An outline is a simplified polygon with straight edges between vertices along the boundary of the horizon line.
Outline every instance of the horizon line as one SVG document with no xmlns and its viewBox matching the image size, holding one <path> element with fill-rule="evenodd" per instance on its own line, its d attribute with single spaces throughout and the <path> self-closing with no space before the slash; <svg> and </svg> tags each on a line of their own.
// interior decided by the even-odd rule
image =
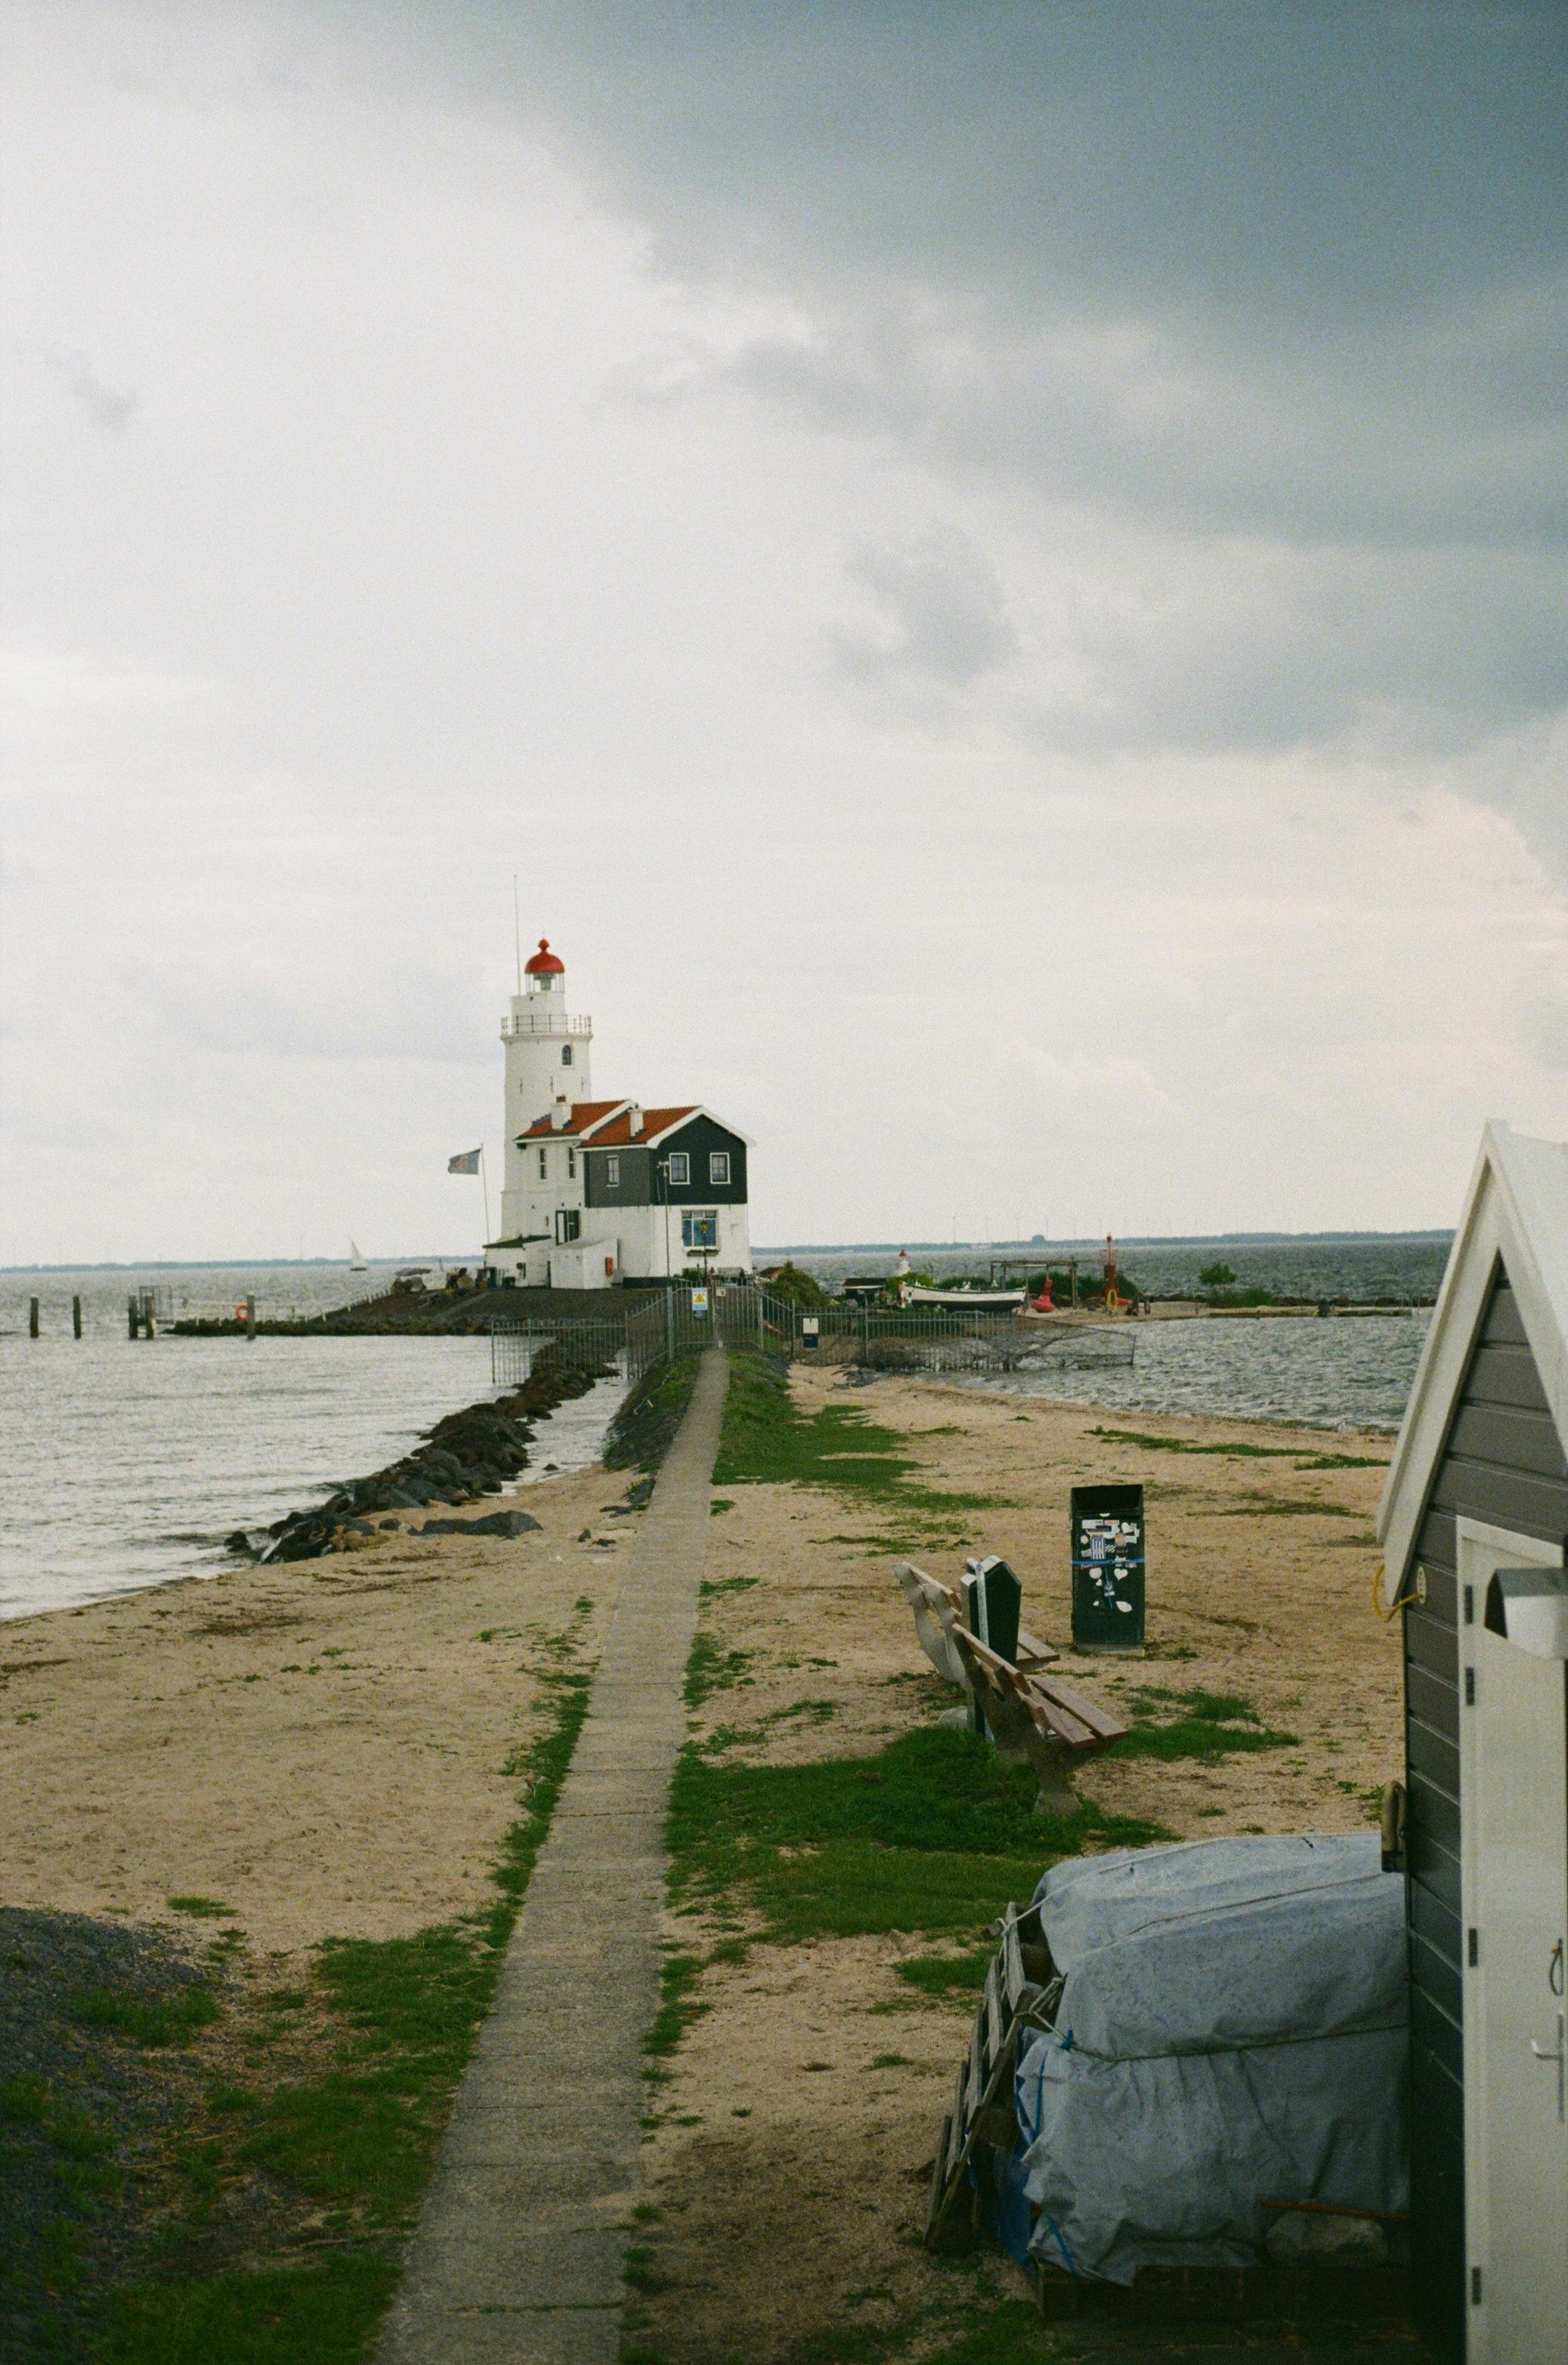
<svg viewBox="0 0 1568 2365">
<path fill-rule="evenodd" d="M 896 1253 L 900 1251 L 991 1254 L 1005 1252 L 1100 1250 L 1104 1235 L 1046 1239 L 1039 1237 L 986 1241 L 920 1239 L 778 1243 L 754 1246 L 753 1258 L 801 1255 Z M 1401 1230 L 1234 1231 L 1178 1235 L 1114 1234 L 1116 1248 L 1314 1245 L 1373 1241 L 1452 1242 L 1453 1227 Z M 220 1258 L 159 1258 L 0 1265 L 0 1274 L 174 1271 L 350 1269 L 347 1260 L 325 1256 L 296 1258 L 231 1256 Z M 368 1257 L 366 1268 L 403 1267 L 421 1261 L 447 1265 L 483 1265 L 478 1253 L 424 1250 Z"/>
</svg>

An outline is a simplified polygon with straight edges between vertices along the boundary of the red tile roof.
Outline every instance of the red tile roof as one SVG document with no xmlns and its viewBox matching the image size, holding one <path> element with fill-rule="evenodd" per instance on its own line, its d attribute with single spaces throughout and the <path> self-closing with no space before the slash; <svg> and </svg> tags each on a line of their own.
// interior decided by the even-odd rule
<svg viewBox="0 0 1568 2365">
<path fill-rule="evenodd" d="M 548 1116 L 535 1121 L 520 1139 L 581 1138 L 590 1137 L 594 1148 L 610 1148 L 645 1145 L 678 1123 L 699 1113 L 700 1104 L 685 1104 L 640 1110 L 641 1125 L 633 1131 L 632 1122 L 633 1104 L 620 1100 L 574 1104 L 565 1127 L 556 1128 Z"/>
<path fill-rule="evenodd" d="M 615 1099 L 573 1104 L 566 1126 L 557 1130 L 549 1116 L 539 1118 L 527 1129 L 522 1138 L 554 1138 L 558 1130 L 563 1136 L 582 1135 L 625 1104 Z"/>
<path fill-rule="evenodd" d="M 632 1127 L 632 1109 L 622 1104 L 620 1114 L 593 1133 L 593 1146 L 609 1148 L 642 1145 L 653 1140 L 673 1125 L 698 1113 L 699 1104 L 660 1108 L 641 1109 L 641 1125 L 635 1131 Z"/>
</svg>

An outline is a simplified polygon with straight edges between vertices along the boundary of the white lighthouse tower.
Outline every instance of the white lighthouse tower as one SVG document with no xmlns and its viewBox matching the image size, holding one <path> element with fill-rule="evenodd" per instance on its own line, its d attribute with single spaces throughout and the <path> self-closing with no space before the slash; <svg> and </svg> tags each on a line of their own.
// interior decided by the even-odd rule
<svg viewBox="0 0 1568 2365">
<path fill-rule="evenodd" d="M 557 1129 L 565 1129 L 573 1104 L 591 1100 L 590 1059 L 591 1019 L 566 1010 L 566 968 L 543 938 L 524 969 L 525 991 L 512 998 L 510 1015 L 502 1021 L 501 1037 L 505 1050 L 505 1158 L 500 1233 L 512 1238 L 523 1229 L 525 1187 L 524 1155 L 520 1138 L 530 1126 L 547 1116 Z"/>
</svg>

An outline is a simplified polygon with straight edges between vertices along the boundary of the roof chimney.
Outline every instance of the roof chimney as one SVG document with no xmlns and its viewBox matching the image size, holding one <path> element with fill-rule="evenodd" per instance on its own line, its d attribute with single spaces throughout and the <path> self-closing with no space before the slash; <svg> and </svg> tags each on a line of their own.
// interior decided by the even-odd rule
<svg viewBox="0 0 1568 2365">
<path fill-rule="evenodd" d="M 630 1136 L 634 1138 L 641 1131 L 643 1126 L 643 1110 L 641 1104 L 633 1103 L 628 1105 L 627 1117 Z"/>
<path fill-rule="evenodd" d="M 554 1097 L 551 1114 L 552 1129 L 558 1132 L 567 1129 L 570 1118 L 570 1105 L 566 1095 L 559 1093 Z"/>
</svg>

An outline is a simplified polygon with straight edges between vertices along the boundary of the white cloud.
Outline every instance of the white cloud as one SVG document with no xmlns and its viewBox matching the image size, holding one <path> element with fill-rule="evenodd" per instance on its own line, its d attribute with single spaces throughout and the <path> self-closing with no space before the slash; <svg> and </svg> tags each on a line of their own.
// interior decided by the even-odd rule
<svg viewBox="0 0 1568 2365">
<path fill-rule="evenodd" d="M 648 108 L 585 121 L 569 70 L 611 37 L 601 16 L 540 9 L 523 91 L 517 25 L 416 6 L 369 39 L 350 12 L 129 7 L 85 19 L 28 16 L 6 166 L 13 235 L 12 476 L 6 910 L 8 1246 L 30 1255 L 286 1253 L 307 1245 L 473 1246 L 444 1159 L 497 1127 L 514 868 L 528 930 L 557 940 L 597 1027 L 597 1086 L 711 1101 L 755 1134 L 760 1236 L 931 1235 L 1069 1214 L 1120 1230 L 1444 1221 L 1485 1114 L 1562 1126 L 1551 967 L 1562 962 L 1560 586 L 1548 542 L 1514 532 L 1502 495 L 1539 485 L 1556 412 L 1534 374 L 1551 314 L 1509 307 L 1472 252 L 1464 283 L 1382 352 L 1442 355 L 1465 393 L 1417 436 L 1413 395 L 1333 447 L 1372 330 L 1315 314 L 1329 361 L 1292 389 L 1305 337 L 1271 354 L 1250 282 L 1246 338 L 1148 285 L 1098 301 L 1079 225 L 1035 216 L 986 275 L 972 213 L 915 269 L 929 152 L 887 124 L 859 147 L 839 212 L 811 213 L 799 155 L 780 156 L 774 211 L 722 212 L 747 156 L 800 140 L 775 118 L 795 71 L 750 78 L 713 16 L 711 86 L 639 54 Z M 89 357 L 94 385 L 139 397 L 120 432 L 40 367 L 42 352 Z M 667 107 L 685 107 L 686 182 L 626 159 Z M 1460 464 L 1498 352 L 1528 389 Z M 846 21 L 846 87 L 875 88 L 858 13 Z M 750 38 L 792 50 L 791 18 L 741 13 Z M 990 96 L 953 134 L 963 157 L 989 122 Z M 998 171 L 1022 172 L 1027 108 Z"/>
</svg>

